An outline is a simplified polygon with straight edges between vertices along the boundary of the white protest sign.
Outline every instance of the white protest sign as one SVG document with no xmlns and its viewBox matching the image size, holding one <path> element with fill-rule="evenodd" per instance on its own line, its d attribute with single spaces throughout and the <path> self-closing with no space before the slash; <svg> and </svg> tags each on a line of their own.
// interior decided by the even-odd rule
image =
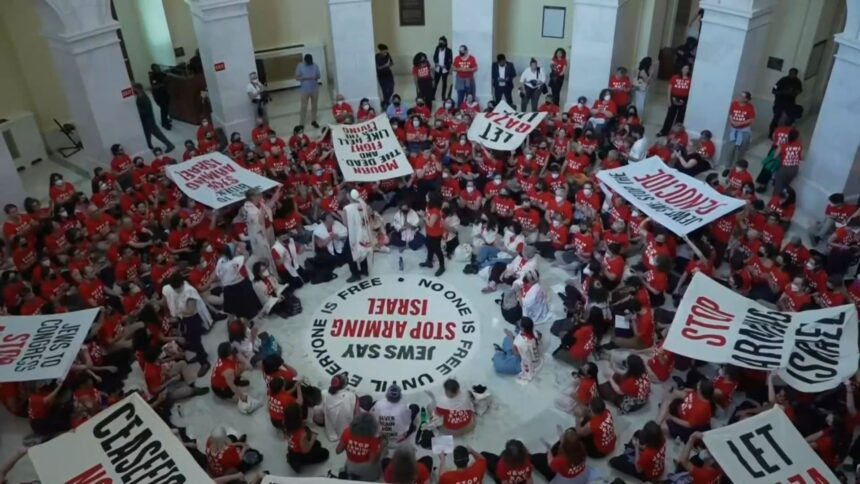
<svg viewBox="0 0 860 484">
<path fill-rule="evenodd" d="M 740 295 L 700 273 L 696 272 L 679 305 L 664 345 L 665 350 L 700 360 L 776 372 L 783 381 L 802 392 L 821 392 L 835 387 L 855 372 L 858 366 L 858 315 L 854 305 L 790 313 L 772 310 Z"/>
<path fill-rule="evenodd" d="M 454 376 L 475 355 L 480 339 L 477 309 L 455 285 L 435 278 L 401 273 L 377 276 L 344 287 L 327 298 L 314 315 L 304 343 L 305 347 L 310 347 L 315 363 L 312 367 L 321 375 L 332 376 L 348 370 L 349 385 L 360 393 L 384 393 L 390 383 L 397 383 L 404 392 L 424 390 Z"/>
<path fill-rule="evenodd" d="M 199 467 L 182 443 L 162 420 L 137 393 L 133 393 L 95 416 L 76 429 L 30 449 L 29 456 L 42 482 L 49 483 L 108 483 L 115 482 L 148 484 L 165 483 L 205 483 L 213 480 Z"/>
<path fill-rule="evenodd" d="M 386 116 L 381 114 L 374 119 L 351 125 L 331 125 L 332 142 L 337 160 L 345 181 L 371 182 L 412 175 L 413 170 Z"/>
<path fill-rule="evenodd" d="M 473 120 L 468 131 L 468 139 L 484 146 L 489 149 L 504 151 L 512 151 L 522 144 L 525 139 L 542 121 L 546 116 L 547 112 L 518 113 L 502 99 L 491 113 L 478 113 Z"/>
<path fill-rule="evenodd" d="M 338 484 L 343 484 L 344 480 L 319 477 L 285 477 L 269 475 L 265 475 L 261 484 Z"/>
<path fill-rule="evenodd" d="M 720 194 L 705 183 L 666 166 L 659 157 L 654 156 L 640 162 L 635 162 L 615 169 L 598 171 L 597 178 L 609 188 L 639 209 L 657 223 L 677 234 L 684 235 L 718 219 L 732 211 L 744 206 L 745 201 Z"/>
<path fill-rule="evenodd" d="M 703 438 L 708 450 L 728 477 L 735 483 L 803 483 L 826 484 L 840 482 L 827 466 L 805 441 L 803 437 L 780 408 L 776 407 L 728 426 L 705 432 Z"/>
<path fill-rule="evenodd" d="M 227 156 L 221 153 L 212 153 L 192 158 L 182 163 L 165 167 L 166 174 L 180 189 L 184 194 L 198 202 L 212 208 L 217 209 L 245 199 L 245 193 L 250 189 L 255 188 L 265 191 L 278 186 L 278 182 L 257 174 L 241 167 Z"/>
<path fill-rule="evenodd" d="M 0 382 L 12 382 L 62 378 L 65 377 L 92 325 L 100 310 L 97 308 L 74 312 L 50 315 L 20 316 L 0 316 Z"/>
</svg>

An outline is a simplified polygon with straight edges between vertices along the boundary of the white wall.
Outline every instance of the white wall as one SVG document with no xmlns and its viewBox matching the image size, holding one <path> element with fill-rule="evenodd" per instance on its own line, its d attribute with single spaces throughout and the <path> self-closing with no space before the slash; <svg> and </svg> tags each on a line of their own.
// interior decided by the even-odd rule
<svg viewBox="0 0 860 484">
<path fill-rule="evenodd" d="M 140 0 L 114 0 L 114 4 L 124 41 L 129 62 L 135 82 L 139 82 L 148 87 L 148 73 L 152 60 L 147 43 L 141 29 L 141 22 L 138 10 L 134 3 Z"/>
<path fill-rule="evenodd" d="M 14 47 L 5 29 L 0 29 L 0 71 L 3 75 L 0 75 L 0 117 L 6 117 L 12 113 L 22 111 L 32 111 L 34 107 L 26 82 L 20 70 Z"/>
<path fill-rule="evenodd" d="M 176 63 L 171 36 L 162 0 L 134 0 L 140 23 L 141 32 L 152 62 L 164 65 L 172 65 Z"/>
<path fill-rule="evenodd" d="M 513 61 L 519 71 L 525 69 L 531 56 L 538 59 L 541 65 L 547 68 L 556 48 L 563 48 L 569 54 L 571 44 L 572 18 L 572 9 L 569 2 L 558 0 L 497 0 L 495 6 L 495 33 L 494 46 L 497 53 L 504 53 L 508 59 Z M 565 20 L 564 38 L 542 38 L 543 7 L 566 7 Z"/>
<path fill-rule="evenodd" d="M 425 26 L 400 26 L 398 4 L 398 0 L 372 0 L 373 22 L 375 44 L 383 43 L 387 45 L 395 64 L 394 72 L 399 73 L 411 72 L 412 59 L 415 54 L 422 51 L 431 57 L 440 36 L 446 36 L 449 46 L 456 51 L 456 46 L 452 46 L 452 2 L 448 0 L 433 0 L 425 1 Z M 502 2 L 497 2 L 496 18 L 498 18 L 498 4 Z"/>
<path fill-rule="evenodd" d="M 191 13 L 189 7 L 184 0 L 163 0 L 163 6 L 171 39 L 173 48 L 183 47 L 185 55 L 176 59 L 177 62 L 188 62 L 194 54 L 197 47 L 197 40 L 194 31 Z"/>
<path fill-rule="evenodd" d="M 628 0 L 623 2 L 619 7 L 616 30 L 621 33 L 616 39 L 617 46 L 614 51 L 613 62 L 613 68 L 620 66 L 627 67 L 629 71 L 634 72 L 638 64 L 637 51 L 637 44 L 639 40 L 638 34 L 640 22 L 642 2 L 641 0 Z"/>
</svg>

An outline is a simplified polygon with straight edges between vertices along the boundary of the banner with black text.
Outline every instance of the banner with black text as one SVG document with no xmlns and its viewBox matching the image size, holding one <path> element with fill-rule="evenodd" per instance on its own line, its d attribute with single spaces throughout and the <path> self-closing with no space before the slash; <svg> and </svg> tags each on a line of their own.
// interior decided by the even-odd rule
<svg viewBox="0 0 860 484">
<path fill-rule="evenodd" d="M 480 144 L 489 149 L 504 151 L 513 151 L 523 143 L 528 135 L 546 118 L 547 112 L 537 112 L 519 113 L 504 101 L 500 100 L 491 113 L 478 113 L 472 121 L 467 134 L 469 140 Z"/>
<path fill-rule="evenodd" d="M 704 433 L 703 439 L 708 450 L 732 482 L 745 484 L 760 483 L 803 483 L 826 484 L 839 482 L 830 469 L 805 441 L 803 437 L 781 409 L 776 407 L 734 424 L 722 427 Z"/>
<path fill-rule="evenodd" d="M 257 174 L 240 166 L 227 156 L 221 153 L 212 153 L 195 157 L 179 164 L 165 166 L 165 173 L 180 189 L 185 195 L 206 206 L 217 209 L 245 199 L 245 193 L 252 188 L 256 188 L 265 191 L 278 186 L 278 182 Z"/>
<path fill-rule="evenodd" d="M 852 304 L 829 308 L 790 313 L 773 310 L 744 297 L 701 273 L 696 273 L 681 300 L 664 344 L 666 350 L 695 359 L 717 363 L 728 363 L 740 367 L 776 372 L 783 381 L 801 392 L 821 392 L 835 387 L 855 372 L 858 367 L 858 317 L 856 307 Z"/>
<path fill-rule="evenodd" d="M 597 177 L 603 184 L 635 206 L 657 223 L 677 234 L 684 235 L 712 222 L 744 205 L 746 201 L 723 195 L 701 181 L 666 166 L 659 157 L 654 156 L 639 162 L 634 162 L 615 169 L 598 171 Z"/>
<path fill-rule="evenodd" d="M 370 182 L 412 175 L 413 170 L 394 132 L 386 115 L 380 114 L 374 119 L 352 125 L 331 125 L 332 142 L 337 160 L 345 181 Z"/>
<path fill-rule="evenodd" d="M 205 483 L 213 481 L 199 466 L 179 439 L 163 421 L 137 393 L 132 394 L 99 413 L 73 431 L 65 433 L 45 443 L 29 449 L 29 456 L 42 482 L 49 483 L 136 483 L 145 484 L 168 483 Z"/>
<path fill-rule="evenodd" d="M 100 310 L 97 308 L 67 313 L 48 315 L 20 316 L 0 316 L 0 383 L 62 378 L 66 376 L 79 351 L 81 346 Z"/>
</svg>

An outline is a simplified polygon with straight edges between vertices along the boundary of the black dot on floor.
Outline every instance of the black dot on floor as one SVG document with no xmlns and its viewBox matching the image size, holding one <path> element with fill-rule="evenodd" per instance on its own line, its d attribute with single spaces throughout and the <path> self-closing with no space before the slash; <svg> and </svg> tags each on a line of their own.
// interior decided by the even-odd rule
<svg viewBox="0 0 860 484">
<path fill-rule="evenodd" d="M 399 277 L 398 280 L 398 282 L 403 282 L 404 280 L 404 278 L 403 277 Z"/>
</svg>

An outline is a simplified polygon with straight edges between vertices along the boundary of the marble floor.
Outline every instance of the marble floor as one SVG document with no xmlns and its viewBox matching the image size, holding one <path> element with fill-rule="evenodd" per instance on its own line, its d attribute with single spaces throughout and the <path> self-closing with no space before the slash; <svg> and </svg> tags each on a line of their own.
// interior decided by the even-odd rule
<svg viewBox="0 0 860 484">
<path fill-rule="evenodd" d="M 548 326 L 538 327 L 544 334 L 544 365 L 535 379 L 524 386 L 514 378 L 495 375 L 491 362 L 493 344 L 501 342 L 508 324 L 504 321 L 494 300 L 499 294 L 481 294 L 484 283 L 478 277 L 462 274 L 463 262 L 451 262 L 441 281 L 466 297 L 472 304 L 478 327 L 476 343 L 467 362 L 455 369 L 454 376 L 465 386 L 484 384 L 493 395 L 491 409 L 479 419 L 477 427 L 471 434 L 455 440 L 481 451 L 500 452 L 506 440 L 519 437 L 532 452 L 542 452 L 541 438 L 554 440 L 556 425 L 568 426 L 573 424 L 573 418 L 555 409 L 554 401 L 569 383 L 572 368 L 553 360 L 549 354 L 558 344 L 558 339 L 550 335 Z M 266 455 L 262 468 L 276 475 L 292 476 L 284 458 L 286 447 L 282 436 L 272 428 L 265 407 L 250 415 L 241 415 L 234 406 L 207 395 L 176 405 L 174 419 L 176 424 L 188 427 L 201 444 L 216 425 L 222 423 L 247 433 L 249 444 Z M 327 389 L 329 378 L 316 363 L 308 340 L 314 314 L 325 299 L 344 288 L 348 274 L 344 266 L 335 281 L 316 286 L 308 285 L 296 292 L 305 310 L 300 316 L 286 319 L 274 317 L 260 321 L 261 329 L 272 333 L 285 348 L 285 360 L 316 385 Z M 49 160 L 21 174 L 32 196 L 45 197 L 47 189 L 48 174 L 56 170 L 67 175 L 67 179 L 80 187 L 88 186 L 89 175 L 76 166 L 74 157 L 68 160 Z M 657 406 L 670 384 L 654 385 L 650 404 L 644 409 L 626 417 L 614 412 L 619 432 L 619 445 L 629 440 L 633 432 L 657 415 Z M 0 462 L 4 461 L 18 449 L 29 430 L 27 422 L 0 411 Z M 290 132 L 297 119 L 298 95 L 294 90 L 276 93 L 271 109 L 273 128 L 282 133 Z M 561 316 L 561 303 L 552 288 L 568 279 L 564 271 L 541 260 L 539 266 L 543 286 L 550 295 L 553 311 Z M 398 274 L 399 253 L 377 254 L 370 275 Z M 431 277 L 433 271 L 417 267 L 425 255 L 423 249 L 417 252 L 407 250 L 402 254 L 405 273 Z M 647 130 L 653 136 L 659 127 L 665 107 L 655 95 L 645 114 Z M 11 473 L 8 482 L 15 483 L 37 478 L 31 463 L 25 457 Z M 218 344 L 226 340 L 226 329 L 220 325 L 204 338 L 205 346 L 213 358 Z M 328 470 L 337 470 L 343 463 L 343 456 L 334 456 L 325 464 L 307 469 L 307 475 L 324 476 Z M 195 127 L 178 122 L 168 135 L 175 144 L 193 136 Z M 250 393 L 259 398 L 265 397 L 262 374 L 256 370 L 250 376 Z M 598 474 L 610 480 L 618 476 L 609 470 L 605 459 L 588 461 Z M 321 123 L 330 120 L 331 93 L 323 93 L 320 101 Z M 426 404 L 429 398 L 421 391 L 411 391 L 403 397 L 411 403 Z M 757 142 L 751 151 L 750 159 L 759 160 L 767 150 L 767 143 Z M 142 377 L 137 365 L 128 382 L 129 387 L 142 387 Z M 680 449 L 680 444 L 669 442 L 669 465 Z M 387 379 L 385 365 L 379 365 L 377 377 Z M 801 125 L 805 131 L 815 124 L 808 121 Z M 439 392 L 441 379 L 431 389 Z M 409 79 L 397 79 L 403 85 L 409 85 Z M 605 369 L 609 363 L 604 361 L 599 365 Z"/>
</svg>

